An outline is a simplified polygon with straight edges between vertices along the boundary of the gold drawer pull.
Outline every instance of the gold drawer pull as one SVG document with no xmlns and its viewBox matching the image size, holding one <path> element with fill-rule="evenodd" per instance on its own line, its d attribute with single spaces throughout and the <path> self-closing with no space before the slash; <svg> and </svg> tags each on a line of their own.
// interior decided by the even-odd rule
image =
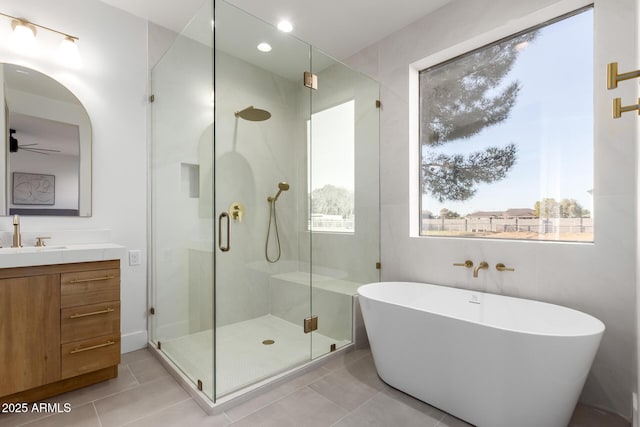
<svg viewBox="0 0 640 427">
<path fill-rule="evenodd" d="M 70 354 L 74 354 L 82 352 L 96 349 L 113 345 L 116 343 L 112 341 L 108 341 L 105 343 L 96 345 L 88 347 L 82 348 L 77 348 L 71 351 Z"/>
<path fill-rule="evenodd" d="M 104 310 L 86 313 L 81 313 L 83 314 L 76 313 L 68 317 L 71 319 L 79 318 L 96 315 L 105 314 L 116 311 L 113 308 L 109 307 L 108 308 Z"/>
<path fill-rule="evenodd" d="M 69 282 L 69 283 L 73 284 L 78 283 L 88 282 L 95 281 L 102 281 L 106 280 L 115 279 L 114 278 L 113 274 L 108 276 L 100 277 L 96 278 L 82 279 L 74 279 Z"/>
</svg>

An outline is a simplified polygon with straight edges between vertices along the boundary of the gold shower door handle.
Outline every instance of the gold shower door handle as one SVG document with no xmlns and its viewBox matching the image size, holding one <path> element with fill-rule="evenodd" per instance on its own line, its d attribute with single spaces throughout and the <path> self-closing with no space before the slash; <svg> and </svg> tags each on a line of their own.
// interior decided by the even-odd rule
<svg viewBox="0 0 640 427">
<path fill-rule="evenodd" d="M 219 215 L 218 224 L 218 244 L 219 248 L 222 252 L 226 252 L 230 250 L 230 220 L 228 212 L 224 212 Z M 222 229 L 222 223 L 225 218 L 226 220 L 226 245 L 223 246 L 222 241 L 223 240 L 222 235 L 223 234 Z"/>
</svg>

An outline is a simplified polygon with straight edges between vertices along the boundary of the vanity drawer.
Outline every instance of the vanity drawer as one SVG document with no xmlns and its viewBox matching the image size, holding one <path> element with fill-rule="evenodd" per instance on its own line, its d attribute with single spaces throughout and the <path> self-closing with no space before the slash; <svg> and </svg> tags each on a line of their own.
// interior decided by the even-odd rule
<svg viewBox="0 0 640 427">
<path fill-rule="evenodd" d="M 71 273 L 61 273 L 61 307 L 64 308 L 82 305 L 114 301 L 120 300 L 120 269 L 112 269 L 108 270 L 99 270 Z"/>
<path fill-rule="evenodd" d="M 120 301 L 114 301 L 112 302 L 72 307 L 61 310 L 61 343 L 67 343 L 87 339 L 94 337 L 112 334 L 116 334 L 120 332 Z"/>
<path fill-rule="evenodd" d="M 61 345 L 61 373 L 63 379 L 113 366 L 119 364 L 120 360 L 120 334 L 113 334 L 104 336 Z"/>
</svg>

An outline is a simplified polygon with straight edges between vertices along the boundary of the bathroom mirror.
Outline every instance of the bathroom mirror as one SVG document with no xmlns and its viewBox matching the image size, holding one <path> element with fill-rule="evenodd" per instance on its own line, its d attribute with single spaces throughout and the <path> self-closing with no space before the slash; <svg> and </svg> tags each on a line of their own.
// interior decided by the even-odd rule
<svg viewBox="0 0 640 427">
<path fill-rule="evenodd" d="M 4 120 L 0 121 L 0 130 L 5 136 L 5 149 L 0 151 L 0 164 L 3 170 L 0 174 L 0 213 L 6 215 L 91 216 L 91 162 L 92 136 L 90 119 L 87 112 L 76 96 L 67 88 L 49 76 L 29 68 L 12 64 L 0 63 L 0 79 L 3 83 L 0 87 L 0 95 L 4 101 Z"/>
</svg>

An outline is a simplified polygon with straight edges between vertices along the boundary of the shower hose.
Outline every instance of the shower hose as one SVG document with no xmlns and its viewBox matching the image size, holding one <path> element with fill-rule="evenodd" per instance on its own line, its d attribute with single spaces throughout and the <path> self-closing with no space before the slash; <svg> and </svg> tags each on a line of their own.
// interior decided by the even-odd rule
<svg viewBox="0 0 640 427">
<path fill-rule="evenodd" d="M 275 263 L 280 259 L 281 255 L 281 247 L 278 228 L 276 210 L 276 200 L 269 197 L 268 201 L 270 205 L 269 220 L 266 239 L 265 248 L 265 254 L 266 260 L 270 263 Z M 277 257 L 272 260 L 269 256 L 268 249 L 270 237 L 270 234 L 272 226 L 272 221 L 276 239 Z"/>
</svg>

